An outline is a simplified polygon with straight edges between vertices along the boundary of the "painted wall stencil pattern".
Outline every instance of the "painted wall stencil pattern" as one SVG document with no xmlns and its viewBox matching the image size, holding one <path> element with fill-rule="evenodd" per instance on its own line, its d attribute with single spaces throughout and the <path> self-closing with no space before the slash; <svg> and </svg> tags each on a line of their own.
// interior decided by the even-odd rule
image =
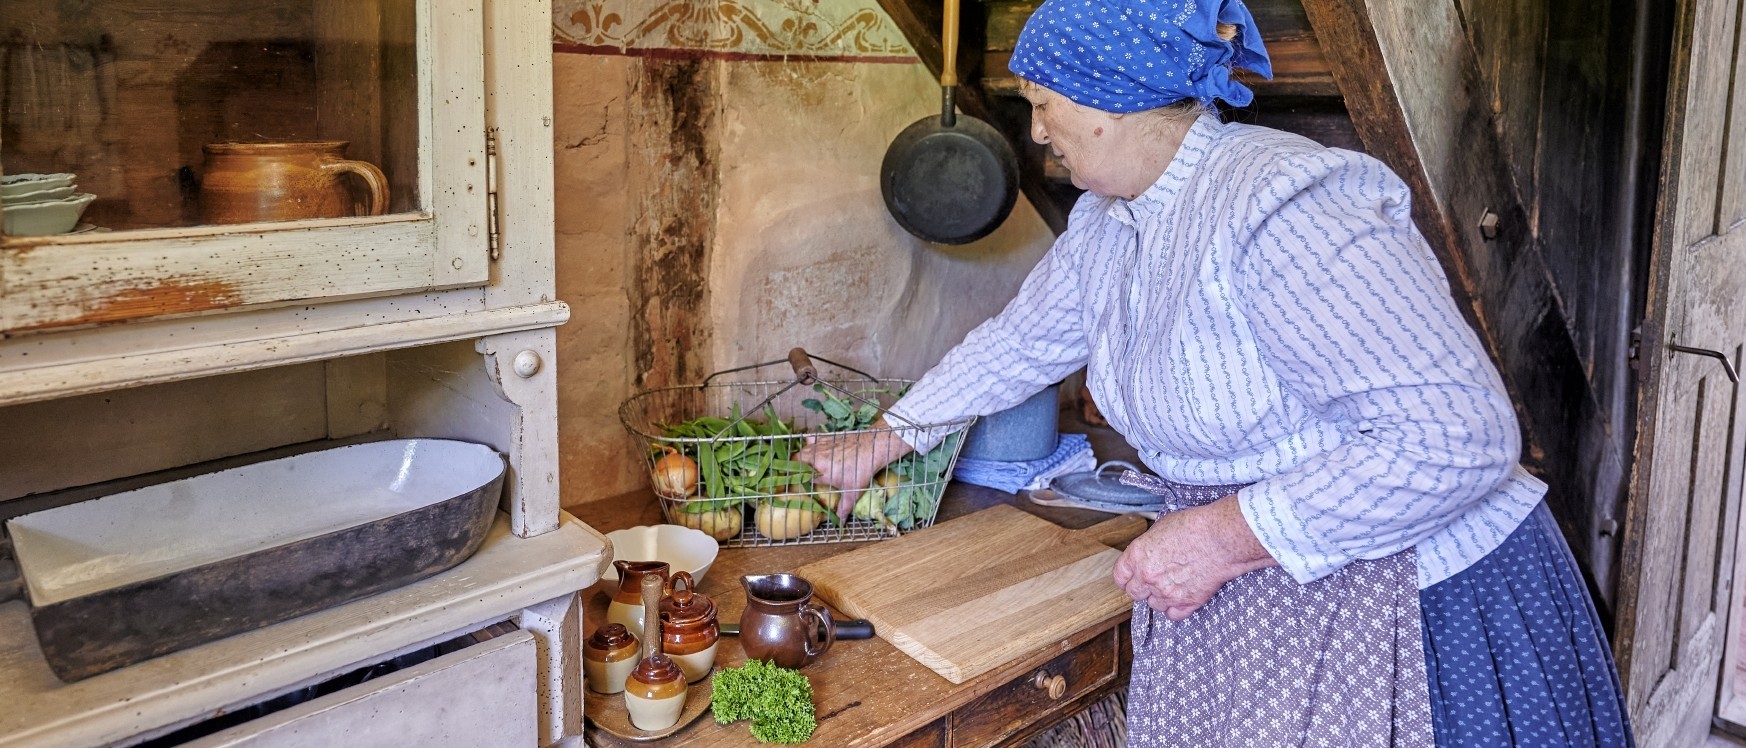
<svg viewBox="0 0 1746 748">
<path fill-rule="evenodd" d="M 555 0 L 552 41 L 559 51 L 658 56 L 703 56 L 736 59 L 792 58 L 867 61 L 915 62 L 914 54 L 899 30 L 873 0 Z"/>
</svg>

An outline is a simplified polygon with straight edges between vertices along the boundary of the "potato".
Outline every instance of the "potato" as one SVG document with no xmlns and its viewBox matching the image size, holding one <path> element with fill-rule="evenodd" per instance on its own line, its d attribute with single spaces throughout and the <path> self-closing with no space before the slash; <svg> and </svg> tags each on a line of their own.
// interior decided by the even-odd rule
<svg viewBox="0 0 1746 748">
<path fill-rule="evenodd" d="M 736 506 L 712 511 L 692 512 L 679 511 L 674 513 L 678 524 L 690 528 L 700 530 L 721 542 L 730 539 L 740 534 L 743 524 L 742 510 Z"/>
<path fill-rule="evenodd" d="M 825 519 L 823 509 L 809 509 L 796 507 L 780 506 L 773 503 L 762 503 L 758 508 L 755 515 L 755 525 L 759 533 L 773 540 L 782 541 L 796 538 L 813 530 Z"/>
</svg>

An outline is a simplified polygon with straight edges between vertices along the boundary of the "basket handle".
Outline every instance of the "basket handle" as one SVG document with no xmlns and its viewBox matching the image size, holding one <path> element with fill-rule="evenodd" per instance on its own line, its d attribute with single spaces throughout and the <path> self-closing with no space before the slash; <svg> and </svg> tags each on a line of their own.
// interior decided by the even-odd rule
<svg viewBox="0 0 1746 748">
<path fill-rule="evenodd" d="M 788 354 L 787 360 L 794 372 L 796 379 L 803 385 L 812 384 L 817 381 L 817 370 L 804 348 L 794 347 Z"/>
<path fill-rule="evenodd" d="M 801 384 L 812 384 L 819 381 L 816 375 L 816 368 L 812 363 L 812 358 L 801 346 L 790 350 L 788 361 L 794 370 L 797 380 Z M 871 404 L 883 415 L 893 415 L 911 426 L 919 429 L 920 427 L 907 419 L 890 413 L 888 409 L 879 403 L 831 382 L 819 382 L 825 386 L 837 391 L 858 404 Z M 843 364 L 820 357 L 816 357 L 820 361 L 859 375 L 865 379 L 876 383 L 880 380 L 866 373 Z"/>
<path fill-rule="evenodd" d="M 816 368 L 811 363 L 813 359 L 858 375 L 870 381 L 880 381 L 875 377 L 858 369 L 821 357 L 806 353 L 803 348 L 797 347 L 790 351 L 787 358 L 769 361 L 717 371 L 705 377 L 698 387 L 705 388 L 714 378 L 727 374 L 745 371 L 786 363 L 795 368 L 796 382 L 803 384 L 810 384 L 816 381 Z M 806 380 L 802 365 L 812 378 Z M 796 354 L 800 357 L 797 366 Z"/>
<path fill-rule="evenodd" d="M 837 391 L 853 401 L 862 404 L 870 403 L 884 415 L 891 415 L 913 428 L 919 429 L 923 427 L 899 415 L 893 414 L 881 405 L 834 383 L 818 379 L 815 360 L 858 375 L 871 382 L 881 381 L 865 372 L 841 363 L 807 353 L 802 346 L 791 349 L 786 358 L 713 372 L 698 385 L 699 389 L 707 387 L 712 380 L 722 375 L 787 363 L 794 372 L 794 382 L 766 398 L 760 403 L 742 414 L 741 419 L 757 411 L 793 386 L 818 383 Z M 716 437 L 732 432 L 732 424 Z"/>
</svg>

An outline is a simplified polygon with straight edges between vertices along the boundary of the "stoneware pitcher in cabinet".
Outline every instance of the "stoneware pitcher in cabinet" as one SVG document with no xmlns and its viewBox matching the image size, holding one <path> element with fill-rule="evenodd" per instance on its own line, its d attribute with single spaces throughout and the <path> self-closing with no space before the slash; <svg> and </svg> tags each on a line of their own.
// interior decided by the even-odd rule
<svg viewBox="0 0 1746 748">
<path fill-rule="evenodd" d="M 812 662 L 827 651 L 835 641 L 834 624 L 827 608 L 813 601 L 813 588 L 808 580 L 793 574 L 744 575 L 741 580 L 747 596 L 746 608 L 741 617 L 739 638 L 747 659 L 761 659 L 785 668 L 799 668 Z"/>
<path fill-rule="evenodd" d="M 346 141 L 315 141 L 311 142 L 219 143 L 205 145 L 205 164 L 199 196 L 201 219 L 206 224 L 228 224 L 385 214 L 389 204 L 388 179 L 378 167 L 365 161 L 345 159 Z M 345 181 L 348 174 L 361 180 L 369 198 L 362 206 L 355 206 Z"/>
</svg>

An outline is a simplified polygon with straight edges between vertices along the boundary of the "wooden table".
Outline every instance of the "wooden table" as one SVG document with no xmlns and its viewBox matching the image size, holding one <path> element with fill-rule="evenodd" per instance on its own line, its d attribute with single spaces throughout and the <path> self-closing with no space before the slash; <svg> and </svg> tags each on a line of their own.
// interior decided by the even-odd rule
<svg viewBox="0 0 1746 748">
<path fill-rule="evenodd" d="M 823 658 L 803 670 L 813 684 L 819 728 L 809 744 L 823 746 L 980 746 L 1016 743 L 1050 727 L 1128 682 L 1127 613 L 1123 613 L 1088 627 L 1055 645 L 956 686 L 883 640 L 839 641 Z M 859 547 L 854 542 L 765 548 L 723 549 L 699 589 L 718 603 L 721 621 L 737 621 L 746 603 L 738 580 L 741 575 L 785 571 Z M 1082 510 L 1041 507 L 1001 491 L 953 483 L 944 497 L 938 519 L 944 521 L 1001 503 L 1010 504 L 1071 529 L 1087 527 L 1111 516 Z M 602 532 L 664 521 L 651 494 L 632 494 L 571 509 L 578 517 Z M 718 725 L 708 714 L 660 744 L 679 746 L 758 746 L 745 723 Z M 603 619 L 609 594 L 602 583 L 585 593 L 587 634 Z M 717 666 L 738 666 L 745 661 L 736 637 L 722 637 Z M 597 746 L 638 745 L 600 731 L 590 722 L 586 735 Z"/>
</svg>

